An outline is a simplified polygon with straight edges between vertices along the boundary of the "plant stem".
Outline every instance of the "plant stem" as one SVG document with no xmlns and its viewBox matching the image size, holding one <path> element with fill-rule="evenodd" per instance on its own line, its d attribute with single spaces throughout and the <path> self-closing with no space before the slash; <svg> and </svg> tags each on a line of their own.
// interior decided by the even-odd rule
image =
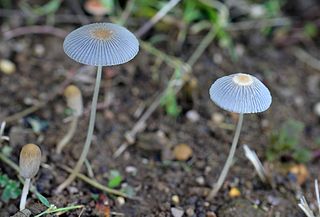
<svg viewBox="0 0 320 217">
<path fill-rule="evenodd" d="M 70 124 L 69 129 L 67 133 L 60 141 L 57 145 L 56 151 L 59 155 L 61 153 L 63 148 L 68 144 L 73 137 L 76 130 L 77 125 L 78 121 L 78 116 L 73 116 Z"/>
<path fill-rule="evenodd" d="M 216 184 L 214 185 L 207 198 L 207 200 L 210 200 L 215 197 L 225 180 L 228 172 L 231 166 L 234 156 L 237 146 L 241 130 L 243 121 L 243 113 L 240 113 L 238 122 L 237 127 L 235 133 L 230 151 L 226 162 L 220 175 Z"/>
<path fill-rule="evenodd" d="M 90 116 L 89 124 L 86 141 L 85 142 L 81 155 L 76 165 L 69 176 L 64 182 L 59 185 L 57 189 L 57 193 L 59 193 L 70 184 L 75 179 L 83 164 L 88 154 L 90 147 L 92 139 L 94 129 L 96 112 L 96 108 L 98 99 L 100 83 L 101 79 L 102 70 L 102 66 L 98 66 L 96 80 L 93 97 Z"/>
<path fill-rule="evenodd" d="M 73 205 L 75 206 L 61 207 L 63 208 L 50 207 L 46 210 L 39 214 L 33 217 L 38 217 L 42 216 L 46 214 L 61 212 L 63 213 L 71 210 L 78 209 L 82 209 L 85 207 L 82 205 Z"/>
<path fill-rule="evenodd" d="M 115 195 L 124 197 L 125 198 L 134 199 L 138 199 L 128 195 L 125 193 L 115 189 L 109 188 L 105 186 L 104 186 L 93 179 L 90 178 L 78 172 L 77 177 L 80 179 L 94 187 L 107 193 Z M 60 167 L 64 170 L 68 172 L 69 172 L 73 171 L 69 168 L 65 166 L 61 165 Z"/>
<path fill-rule="evenodd" d="M 26 178 L 24 184 L 21 196 L 20 204 L 19 209 L 20 207 L 20 211 L 21 211 L 25 209 L 26 201 L 30 185 L 30 180 L 31 180 L 30 178 Z"/>
</svg>

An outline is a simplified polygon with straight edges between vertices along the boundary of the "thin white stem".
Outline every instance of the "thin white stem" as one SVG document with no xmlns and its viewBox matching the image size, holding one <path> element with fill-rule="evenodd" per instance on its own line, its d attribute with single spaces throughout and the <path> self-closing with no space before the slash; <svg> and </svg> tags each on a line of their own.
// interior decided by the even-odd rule
<svg viewBox="0 0 320 217">
<path fill-rule="evenodd" d="M 137 37 L 141 37 L 143 35 L 147 32 L 169 12 L 172 8 L 180 2 L 180 0 L 170 0 L 164 7 L 160 9 L 160 11 L 154 16 L 145 24 L 139 29 L 136 32 Z"/>
<path fill-rule="evenodd" d="M 318 194 L 320 194 L 319 190 L 318 181 L 316 178 L 315 183 L 315 191 L 316 195 L 317 203 L 319 214 L 320 217 L 320 195 Z"/>
<path fill-rule="evenodd" d="M 20 207 L 20 211 L 24 210 L 25 208 L 27 196 L 29 191 L 30 183 L 31 179 L 30 178 L 26 178 L 24 184 L 21 196 L 20 204 L 19 209 Z"/>
<path fill-rule="evenodd" d="M 78 116 L 73 116 L 67 133 L 60 141 L 57 145 L 56 151 L 59 155 L 61 153 L 63 148 L 68 144 L 73 137 L 75 133 L 77 126 L 78 120 Z"/>
<path fill-rule="evenodd" d="M 98 99 L 100 83 L 101 79 L 102 70 L 102 66 L 98 66 L 96 80 L 93 97 L 90 116 L 89 124 L 86 141 L 85 142 L 81 155 L 76 165 L 69 176 L 64 182 L 59 185 L 57 189 L 57 193 L 59 193 L 65 188 L 75 179 L 83 164 L 87 156 L 90 149 L 94 129 L 96 112 L 96 108 Z"/>
<path fill-rule="evenodd" d="M 213 187 L 208 196 L 207 199 L 210 200 L 214 197 L 215 197 L 225 180 L 228 172 L 232 164 L 232 163 L 237 146 L 241 130 L 243 121 L 243 113 L 240 113 L 238 122 L 237 126 L 233 140 L 232 144 L 227 160 L 219 177 L 217 182 Z"/>
</svg>

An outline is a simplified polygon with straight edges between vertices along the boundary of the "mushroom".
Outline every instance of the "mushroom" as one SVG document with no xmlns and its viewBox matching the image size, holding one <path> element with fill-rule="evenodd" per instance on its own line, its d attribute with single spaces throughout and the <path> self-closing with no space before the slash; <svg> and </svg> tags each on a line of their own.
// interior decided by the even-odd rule
<svg viewBox="0 0 320 217">
<path fill-rule="evenodd" d="M 20 211 L 24 209 L 25 209 L 26 202 L 27 196 L 29 190 L 31 178 L 33 178 L 37 173 L 38 172 L 41 160 L 41 151 L 39 147 L 37 145 L 33 144 L 27 144 L 23 146 L 21 151 L 20 154 L 19 162 L 20 174 L 23 178 L 25 178 L 24 186 L 22 192 L 20 203 Z"/>
<path fill-rule="evenodd" d="M 212 199 L 217 193 L 221 187 L 231 166 L 232 162 L 236 149 L 242 125 L 243 119 L 243 115 L 247 113 L 255 113 L 262 112 L 266 110 L 270 107 L 272 100 L 270 92 L 266 86 L 259 80 L 255 77 L 251 75 L 242 73 L 238 73 L 220 78 L 215 81 L 210 88 L 209 92 L 211 100 L 220 107 L 228 111 L 232 112 L 239 113 L 239 117 L 238 122 L 232 144 L 227 160 L 219 177 L 217 183 L 213 187 L 208 196 L 208 199 Z"/>
<path fill-rule="evenodd" d="M 72 172 L 66 180 L 58 186 L 57 193 L 61 192 L 66 187 L 74 180 L 82 165 L 86 158 L 90 148 L 94 127 L 97 103 L 102 71 L 102 66 L 110 66 L 123 64 L 129 61 L 135 57 L 139 50 L 139 42 L 135 36 L 130 31 L 123 27 L 112 23 L 95 23 L 83 26 L 71 32 L 65 39 L 63 46 L 65 53 L 74 60 L 80 63 L 88 65 L 98 66 L 96 80 L 93 97 L 87 136 L 80 158 L 79 158 L 75 167 Z"/>
<path fill-rule="evenodd" d="M 65 146 L 72 138 L 73 137 L 76 130 L 77 125 L 79 117 L 82 115 L 83 111 L 83 104 L 82 95 L 80 90 L 77 86 L 73 85 L 69 85 L 64 91 L 64 95 L 67 102 L 68 107 L 72 109 L 72 115 L 70 123 L 70 125 L 67 132 L 63 138 L 58 142 L 56 150 L 57 153 L 60 154 L 62 150 Z"/>
</svg>

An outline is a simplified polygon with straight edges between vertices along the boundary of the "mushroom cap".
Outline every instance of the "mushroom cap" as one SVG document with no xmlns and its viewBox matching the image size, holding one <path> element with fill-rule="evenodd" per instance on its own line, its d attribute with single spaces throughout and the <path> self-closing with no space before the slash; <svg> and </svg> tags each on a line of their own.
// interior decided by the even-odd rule
<svg viewBox="0 0 320 217">
<path fill-rule="evenodd" d="M 37 173 L 38 172 L 41 161 L 41 151 L 39 147 L 37 145 L 33 144 L 27 144 L 23 146 L 21 151 L 20 154 L 19 163 L 20 171 L 20 175 L 25 178 L 30 178 L 34 177 Z"/>
<path fill-rule="evenodd" d="M 225 76 L 216 80 L 211 86 L 209 92 L 211 100 L 220 107 L 228 111 L 238 113 L 255 113 L 262 112 L 268 109 L 271 105 L 272 99 L 270 92 L 266 86 L 259 80 L 255 77 L 251 75 L 242 73 L 238 73 L 227 76 Z"/>
<path fill-rule="evenodd" d="M 73 115 L 77 117 L 82 115 L 83 111 L 83 104 L 82 95 L 80 90 L 77 86 L 73 85 L 68 85 L 64 91 L 64 95 L 66 99 L 68 107 L 72 109 L 73 111 Z"/>
<path fill-rule="evenodd" d="M 94 23 L 92 24 L 85 25 L 68 34 L 65 39 L 63 44 L 64 52 L 71 58 L 80 63 L 88 65 L 99 66 L 109 66 L 122 64 L 129 61 L 135 57 L 139 50 L 139 42 L 135 36 L 130 31 L 123 27 L 116 24 L 108 23 Z"/>
</svg>

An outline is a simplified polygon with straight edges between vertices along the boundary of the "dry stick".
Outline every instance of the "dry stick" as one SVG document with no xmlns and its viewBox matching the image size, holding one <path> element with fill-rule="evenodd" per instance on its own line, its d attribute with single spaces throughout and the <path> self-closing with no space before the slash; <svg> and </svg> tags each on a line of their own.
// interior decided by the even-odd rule
<svg viewBox="0 0 320 217">
<path fill-rule="evenodd" d="M 280 17 L 278 18 L 274 18 L 259 20 L 252 20 L 244 21 L 233 23 L 231 23 L 226 27 L 228 31 L 240 31 L 256 29 L 260 29 L 268 27 L 274 27 L 287 26 L 291 25 L 291 22 L 289 18 L 284 17 Z"/>
<path fill-rule="evenodd" d="M 107 187 L 102 185 L 99 183 L 80 173 L 77 173 L 76 176 L 85 182 L 98 189 L 108 193 L 120 196 L 131 199 L 137 199 L 139 198 L 132 197 L 120 191 L 113 189 Z M 67 172 L 70 173 L 72 172 L 72 169 L 63 165 L 62 166 L 58 166 Z"/>
<path fill-rule="evenodd" d="M 170 0 L 164 7 L 163 6 L 159 12 L 154 16 L 145 24 L 139 29 L 135 32 L 136 36 L 139 37 L 143 36 L 146 32 L 147 32 L 158 22 L 175 6 L 181 1 L 179 0 Z"/>
<path fill-rule="evenodd" d="M 56 151 L 59 155 L 61 153 L 63 148 L 68 144 L 73 137 L 77 128 L 78 120 L 79 117 L 77 116 L 73 116 L 71 121 L 69 127 L 67 134 L 61 139 L 57 145 L 56 150 Z"/>
<path fill-rule="evenodd" d="M 57 37 L 64 38 L 66 35 L 66 31 L 65 31 L 61 29 L 50 26 L 40 26 L 34 25 L 36 26 L 19 27 L 12 30 L 7 31 L 3 33 L 3 36 L 5 40 L 8 40 L 13 38 L 16 37 L 27 34 L 48 34 L 53 35 Z"/>
<path fill-rule="evenodd" d="M 87 183 L 96 188 L 106 192 L 112 194 L 124 197 L 130 199 L 135 199 L 139 200 L 139 198 L 132 197 L 120 191 L 106 187 L 84 175 L 80 173 L 78 173 L 77 176 L 78 177 Z M 18 165 L 2 153 L 0 151 L 0 160 L 2 161 L 14 170 L 19 174 L 20 170 Z M 71 173 L 72 169 L 65 166 L 58 166 L 60 167 L 64 170 Z M 31 191 L 34 193 L 38 193 L 35 187 L 31 184 L 30 192 Z M 18 178 L 23 185 L 24 181 L 18 174 Z"/>
<path fill-rule="evenodd" d="M 317 59 L 301 48 L 298 47 L 294 47 L 293 49 L 293 53 L 295 57 L 309 66 L 316 70 L 320 71 L 320 60 Z"/>
<path fill-rule="evenodd" d="M 124 26 L 126 22 L 131 14 L 135 4 L 135 0 L 128 0 L 126 4 L 126 6 L 123 12 L 122 13 L 120 18 L 117 23 Z"/>
<path fill-rule="evenodd" d="M 166 62 L 170 64 L 173 68 L 178 69 L 181 73 L 182 77 L 191 72 L 191 68 L 196 62 L 208 46 L 214 39 L 216 34 L 213 27 L 208 34 L 204 37 L 195 51 L 186 63 L 181 62 L 177 59 L 173 59 L 169 56 L 145 43 L 141 44 L 143 48 L 159 58 L 163 59 Z M 116 151 L 113 156 L 115 158 L 119 157 L 126 149 L 130 145 L 134 143 L 136 135 L 139 131 L 143 130 L 146 121 L 152 114 L 157 108 L 160 104 L 162 98 L 166 93 L 169 87 L 170 89 L 172 86 L 175 94 L 180 91 L 183 86 L 185 81 L 181 79 L 181 82 L 175 82 L 175 76 L 173 75 L 169 82 L 169 83 L 165 90 L 160 93 L 146 111 L 136 123 L 130 131 L 126 135 L 127 142 L 123 143 Z"/>
<path fill-rule="evenodd" d="M 14 170 L 15 170 L 17 174 L 21 173 L 20 172 L 20 169 L 18 165 L 2 153 L 0 151 L 0 160 L 2 161 Z M 36 194 L 39 193 L 36 188 L 31 182 L 30 184 L 30 191 Z M 20 182 L 24 185 L 24 183 L 25 181 L 18 175 L 17 176 Z"/>
<path fill-rule="evenodd" d="M 92 18 L 88 17 L 84 15 L 78 14 L 55 14 L 54 19 L 55 23 L 78 23 L 82 24 L 86 23 L 85 19 L 86 19 L 90 22 L 92 22 L 95 20 Z M 23 18 L 27 18 L 31 15 L 29 15 L 27 13 L 20 10 L 8 9 L 0 9 L 0 17 L 8 17 Z M 43 17 L 35 17 L 36 21 L 40 21 L 43 20 Z"/>
</svg>

